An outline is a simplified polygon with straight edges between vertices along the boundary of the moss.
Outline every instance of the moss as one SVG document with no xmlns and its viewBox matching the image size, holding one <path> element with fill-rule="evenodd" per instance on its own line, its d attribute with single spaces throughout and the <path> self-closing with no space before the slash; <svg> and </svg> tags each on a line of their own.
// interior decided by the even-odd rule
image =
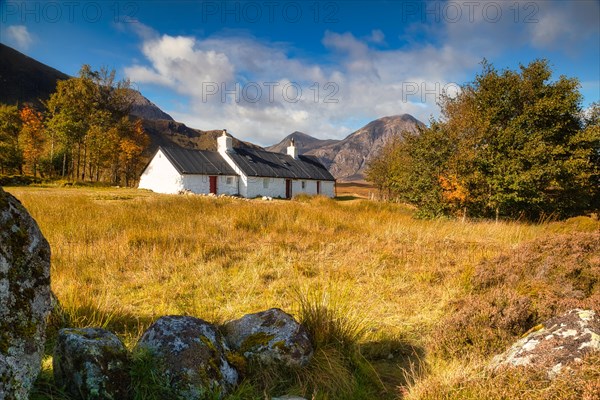
<svg viewBox="0 0 600 400">
<path fill-rule="evenodd" d="M 287 346 L 286 345 L 284 340 L 279 340 L 281 341 L 274 342 L 272 345 L 272 347 L 280 350 L 285 353 L 286 353 L 289 351 L 289 347 Z"/>
<path fill-rule="evenodd" d="M 11 343 L 11 337 L 9 336 L 7 331 L 3 330 L 0 333 L 0 353 L 6 354 L 7 353 Z"/>
<path fill-rule="evenodd" d="M 523 338 L 534 332 L 538 331 L 544 328 L 544 324 L 539 324 L 530 329 L 522 335 L 521 334 L 521 338 Z"/>
<path fill-rule="evenodd" d="M 240 347 L 240 353 L 244 354 L 249 351 L 255 350 L 257 348 L 263 346 L 267 346 L 268 344 L 275 336 L 274 334 L 268 334 L 264 332 L 258 332 L 248 336 L 242 343 Z"/>
<path fill-rule="evenodd" d="M 216 352 L 217 350 L 213 342 L 207 337 L 203 335 L 199 335 L 201 336 L 199 337 L 203 344 L 207 346 L 212 352 Z"/>
<path fill-rule="evenodd" d="M 242 374 L 244 374 L 247 372 L 248 364 L 247 359 L 242 355 L 236 352 L 227 351 L 229 352 L 225 352 L 225 357 L 229 364 L 233 366 L 236 370 Z"/>
</svg>

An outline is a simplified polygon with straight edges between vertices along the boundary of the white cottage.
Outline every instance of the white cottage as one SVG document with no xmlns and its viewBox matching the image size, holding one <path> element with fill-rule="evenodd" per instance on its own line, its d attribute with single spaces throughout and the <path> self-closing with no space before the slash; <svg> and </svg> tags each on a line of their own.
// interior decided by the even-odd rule
<svg viewBox="0 0 600 400">
<path fill-rule="evenodd" d="M 218 194 L 237 195 L 248 198 L 263 196 L 278 198 L 290 198 L 298 194 L 319 194 L 330 197 L 335 197 L 335 179 L 319 161 L 316 157 L 299 155 L 293 141 L 284 154 L 248 148 L 232 148 L 232 138 L 223 131 L 223 135 L 217 139 L 218 151 L 207 151 L 176 148 L 159 148 L 141 175 L 139 188 L 148 189 L 156 192 L 173 194 L 185 190 L 200 194 Z"/>
</svg>

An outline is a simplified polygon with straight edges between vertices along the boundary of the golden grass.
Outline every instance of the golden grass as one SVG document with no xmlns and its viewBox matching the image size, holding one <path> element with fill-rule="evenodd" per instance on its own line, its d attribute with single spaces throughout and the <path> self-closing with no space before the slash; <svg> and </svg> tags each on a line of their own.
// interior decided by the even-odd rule
<svg viewBox="0 0 600 400">
<path fill-rule="evenodd" d="M 88 188 L 6 188 L 23 203 L 38 222 L 52 248 L 52 289 L 76 326 L 101 325 L 114 330 L 131 346 L 154 319 L 166 314 L 187 314 L 218 323 L 277 306 L 298 316 L 304 299 L 323 295 L 335 298 L 352 320 L 364 323 L 361 344 L 373 355 L 372 359 L 386 385 L 388 398 L 400 397 L 407 389 L 393 387 L 417 379 L 416 389 L 420 377 L 406 375 L 416 356 L 426 358 L 430 337 L 448 304 L 471 293 L 471 275 L 482 260 L 509 251 L 524 242 L 571 231 L 600 229 L 598 221 L 587 218 L 564 222 L 535 225 L 512 222 L 466 222 L 447 220 L 426 221 L 414 219 L 411 210 L 401 205 L 357 200 L 348 202 L 317 198 L 301 201 L 271 201 L 160 195 L 132 189 Z M 432 368 L 434 376 L 441 376 L 449 370 Z"/>
<path fill-rule="evenodd" d="M 369 183 L 364 181 L 358 182 L 336 182 L 336 193 L 338 197 L 352 197 L 369 199 L 373 196 L 378 196 L 378 191 L 375 186 Z"/>
</svg>

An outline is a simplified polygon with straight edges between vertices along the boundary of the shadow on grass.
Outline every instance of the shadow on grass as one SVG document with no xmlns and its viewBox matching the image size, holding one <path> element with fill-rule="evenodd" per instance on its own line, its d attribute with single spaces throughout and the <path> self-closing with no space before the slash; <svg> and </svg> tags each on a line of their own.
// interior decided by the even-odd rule
<svg viewBox="0 0 600 400">
<path fill-rule="evenodd" d="M 333 199 L 336 201 L 348 201 L 361 199 L 361 197 L 359 197 L 351 195 L 344 195 L 342 196 L 337 196 Z"/>
<path fill-rule="evenodd" d="M 151 317 L 134 315 L 126 313 L 103 310 L 94 305 L 89 304 L 73 309 L 65 309 L 56 302 L 54 308 L 49 318 L 47 327 L 46 338 L 46 344 L 45 355 L 52 355 L 52 354 L 59 330 L 65 328 L 78 328 L 93 327 L 105 329 L 114 333 L 127 341 L 138 337 L 157 318 Z"/>
<path fill-rule="evenodd" d="M 399 339 L 385 339 L 379 341 L 363 343 L 360 347 L 361 353 L 377 373 L 386 392 L 386 397 L 397 399 L 400 394 L 404 391 L 401 389 L 406 387 L 427 373 L 426 354 L 423 348 Z"/>
</svg>

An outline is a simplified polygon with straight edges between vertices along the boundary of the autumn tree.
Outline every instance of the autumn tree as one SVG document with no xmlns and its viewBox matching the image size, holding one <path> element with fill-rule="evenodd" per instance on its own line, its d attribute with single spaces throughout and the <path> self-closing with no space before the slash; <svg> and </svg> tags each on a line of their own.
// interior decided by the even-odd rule
<svg viewBox="0 0 600 400">
<path fill-rule="evenodd" d="M 51 143 L 57 143 L 63 150 L 62 176 L 78 180 L 94 180 L 107 179 L 117 185 L 123 177 L 128 184 L 133 181 L 132 169 L 148 142 L 146 134 L 141 126 L 130 119 L 129 114 L 132 100 L 130 84 L 127 80 L 116 81 L 114 70 L 109 72 L 106 68 L 96 72 L 85 64 L 80 71 L 79 76 L 58 83 L 57 90 L 50 98 L 46 104 L 49 113 L 47 127 L 53 138 Z"/>
<path fill-rule="evenodd" d="M 35 177 L 39 171 L 38 167 L 42 156 L 44 152 L 44 145 L 46 141 L 45 132 L 42 113 L 35 110 L 29 106 L 25 106 L 20 111 L 20 117 L 22 122 L 22 126 L 20 134 L 20 144 L 22 148 L 23 160 L 28 171 Z"/>
<path fill-rule="evenodd" d="M 139 173 L 140 164 L 142 160 L 141 157 L 144 150 L 149 144 L 149 138 L 143 128 L 141 120 L 136 120 L 132 128 L 128 130 L 128 134 L 121 139 L 120 144 L 120 154 L 121 156 L 120 165 L 122 165 L 125 182 L 125 186 L 129 186 L 132 182 L 136 180 Z"/>
</svg>

